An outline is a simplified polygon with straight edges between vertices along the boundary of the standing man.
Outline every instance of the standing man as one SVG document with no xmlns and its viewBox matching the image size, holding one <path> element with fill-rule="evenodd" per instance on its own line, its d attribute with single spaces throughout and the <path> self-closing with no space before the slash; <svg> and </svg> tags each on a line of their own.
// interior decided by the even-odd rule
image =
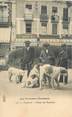
<svg viewBox="0 0 72 117">
<path fill-rule="evenodd" d="M 40 56 L 40 61 L 44 64 L 49 64 L 53 65 L 54 59 L 51 52 L 51 48 L 49 44 L 48 43 L 44 43 L 43 46 Z"/>
<path fill-rule="evenodd" d="M 23 56 L 21 62 L 21 68 L 24 70 L 28 70 L 28 76 L 31 69 L 31 66 L 33 61 L 34 55 L 34 50 L 30 45 L 31 42 L 30 41 L 26 41 L 25 43 L 25 47 L 23 49 Z"/>
<path fill-rule="evenodd" d="M 66 68 L 67 70 L 68 66 L 68 59 L 66 46 L 64 43 L 61 47 L 61 50 L 59 54 L 59 65 Z M 63 79 L 63 75 L 60 76 L 60 82 L 63 82 L 63 80 L 66 85 L 68 82 L 68 72 L 67 75 L 66 74 L 65 79 Z"/>
</svg>

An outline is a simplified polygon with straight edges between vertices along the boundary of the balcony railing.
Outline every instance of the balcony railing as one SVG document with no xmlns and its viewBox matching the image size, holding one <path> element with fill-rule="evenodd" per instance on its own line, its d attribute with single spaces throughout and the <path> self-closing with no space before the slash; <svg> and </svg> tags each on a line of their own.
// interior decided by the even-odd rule
<svg viewBox="0 0 72 117">
<path fill-rule="evenodd" d="M 62 39 L 71 39 L 72 41 L 72 35 L 65 34 L 63 35 L 64 34 L 61 35 Z"/>
<path fill-rule="evenodd" d="M 16 34 L 16 38 L 20 39 L 19 38 L 25 39 L 29 39 L 30 37 L 30 39 L 35 38 L 37 38 L 37 35 L 35 34 L 29 34 L 25 33 L 27 34 Z"/>
<path fill-rule="evenodd" d="M 48 15 L 46 14 L 41 14 L 40 17 L 40 21 L 43 22 L 48 22 Z"/>
<path fill-rule="evenodd" d="M 9 22 L 8 17 L 0 17 L 0 27 L 5 27 L 9 26 Z"/>
<path fill-rule="evenodd" d="M 55 15 L 52 15 L 51 18 L 51 22 L 54 23 L 58 23 L 59 21 L 59 16 Z"/>
<path fill-rule="evenodd" d="M 33 14 L 31 13 L 26 13 L 28 14 L 24 14 L 24 20 L 31 20 L 32 22 L 33 18 Z"/>
<path fill-rule="evenodd" d="M 69 23 L 70 21 L 70 17 L 64 18 L 66 17 L 61 18 L 63 19 L 63 23 Z"/>
<path fill-rule="evenodd" d="M 51 38 L 55 39 L 59 39 L 61 37 L 57 34 L 58 35 L 50 35 L 46 34 L 46 35 L 41 34 L 39 35 L 41 39 L 42 38 L 45 39 L 43 38 L 48 39 L 53 39 Z"/>
</svg>

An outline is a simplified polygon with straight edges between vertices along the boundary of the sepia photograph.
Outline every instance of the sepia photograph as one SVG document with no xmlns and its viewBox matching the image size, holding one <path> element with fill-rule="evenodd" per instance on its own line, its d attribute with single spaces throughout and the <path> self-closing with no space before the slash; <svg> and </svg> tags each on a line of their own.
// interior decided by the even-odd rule
<svg viewBox="0 0 72 117">
<path fill-rule="evenodd" d="M 0 0 L 0 116 L 3 117 L 32 117 L 36 116 L 47 117 L 72 117 L 71 104 L 72 106 L 72 1 L 70 0 L 15 0 Z"/>
</svg>

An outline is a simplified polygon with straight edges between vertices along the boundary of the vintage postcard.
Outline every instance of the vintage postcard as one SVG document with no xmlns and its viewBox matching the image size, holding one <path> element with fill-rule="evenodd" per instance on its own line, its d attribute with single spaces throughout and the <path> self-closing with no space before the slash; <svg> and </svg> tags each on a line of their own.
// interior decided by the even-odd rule
<svg viewBox="0 0 72 117">
<path fill-rule="evenodd" d="M 0 117 L 55 117 L 72 117 L 72 112 L 71 108 L 72 104 L 72 1 L 70 0 L 67 1 L 63 0 L 0 0 Z"/>
</svg>

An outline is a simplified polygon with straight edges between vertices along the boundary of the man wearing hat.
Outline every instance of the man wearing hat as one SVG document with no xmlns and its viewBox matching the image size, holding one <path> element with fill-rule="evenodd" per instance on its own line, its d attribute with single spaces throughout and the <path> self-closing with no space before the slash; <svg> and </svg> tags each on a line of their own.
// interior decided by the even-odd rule
<svg viewBox="0 0 72 117">
<path fill-rule="evenodd" d="M 50 46 L 46 41 L 43 45 L 43 47 L 40 55 L 40 59 L 42 63 L 47 64 L 53 64 L 53 60 L 54 61 L 52 56 L 51 53 L 51 47 Z"/>
<path fill-rule="evenodd" d="M 25 47 L 23 49 L 23 55 L 21 63 L 21 67 L 24 71 L 24 69 L 28 70 L 28 74 L 29 74 L 31 67 L 34 55 L 34 50 L 30 45 L 31 42 L 29 41 L 25 41 Z"/>
</svg>

